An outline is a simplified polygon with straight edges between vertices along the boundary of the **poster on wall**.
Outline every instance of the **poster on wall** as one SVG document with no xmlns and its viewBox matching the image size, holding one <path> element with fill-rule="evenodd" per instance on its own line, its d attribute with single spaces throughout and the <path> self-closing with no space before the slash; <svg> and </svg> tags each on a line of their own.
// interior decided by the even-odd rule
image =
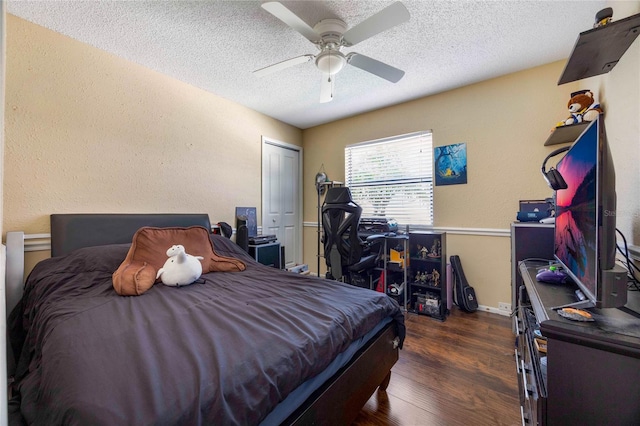
<svg viewBox="0 0 640 426">
<path fill-rule="evenodd" d="M 248 237 L 252 237 L 257 235 L 257 220 L 256 207 L 236 207 L 236 218 L 242 216 L 246 217 L 247 223 L 246 223 L 248 230 Z"/>
<path fill-rule="evenodd" d="M 436 186 L 444 185 L 467 184 L 467 162 L 466 143 L 458 143 L 434 148 L 434 160 L 435 182 Z"/>
</svg>

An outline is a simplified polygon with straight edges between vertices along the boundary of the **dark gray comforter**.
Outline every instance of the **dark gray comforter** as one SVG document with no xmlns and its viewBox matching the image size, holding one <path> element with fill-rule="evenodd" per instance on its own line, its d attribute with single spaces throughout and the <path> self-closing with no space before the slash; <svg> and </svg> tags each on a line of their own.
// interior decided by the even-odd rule
<svg viewBox="0 0 640 426">
<path fill-rule="evenodd" d="M 112 288 L 111 275 L 125 257 L 129 245 L 114 245 L 81 249 L 67 256 L 48 259 L 38 264 L 27 280 L 24 297 L 10 317 L 12 345 L 18 359 L 16 381 L 17 401 L 24 421 L 30 424 L 126 425 L 169 424 L 256 424 L 301 383 L 323 370 L 336 355 L 386 317 L 393 316 L 403 337 L 405 320 L 397 304 L 383 294 L 322 279 L 297 275 L 263 266 L 253 261 L 229 240 L 213 235 L 215 248 L 219 255 L 240 257 L 248 264 L 245 272 L 203 274 L 199 283 L 179 288 L 156 285 L 140 297 L 119 297 Z"/>
</svg>

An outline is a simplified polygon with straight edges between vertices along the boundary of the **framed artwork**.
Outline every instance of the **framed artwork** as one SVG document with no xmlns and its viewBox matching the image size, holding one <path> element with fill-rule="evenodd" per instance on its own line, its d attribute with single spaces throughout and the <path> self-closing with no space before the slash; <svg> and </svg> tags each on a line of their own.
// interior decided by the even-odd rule
<svg viewBox="0 0 640 426">
<path fill-rule="evenodd" d="M 252 237 L 257 235 L 257 222 L 256 207 L 236 207 L 236 217 L 245 216 L 247 220 L 248 237 Z"/>
<path fill-rule="evenodd" d="M 444 185 L 467 184 L 467 162 L 466 143 L 458 143 L 434 148 L 434 164 L 435 186 Z"/>
</svg>

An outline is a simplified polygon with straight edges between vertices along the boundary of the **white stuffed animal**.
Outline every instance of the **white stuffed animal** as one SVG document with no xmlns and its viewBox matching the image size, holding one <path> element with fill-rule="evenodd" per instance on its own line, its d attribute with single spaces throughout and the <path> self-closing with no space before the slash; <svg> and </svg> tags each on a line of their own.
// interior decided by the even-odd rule
<svg viewBox="0 0 640 426">
<path fill-rule="evenodd" d="M 193 256 L 185 252 L 184 246 L 180 245 L 175 245 L 168 249 L 166 253 L 169 257 L 163 266 L 157 273 L 156 279 L 160 278 L 162 283 L 169 286 L 179 286 L 192 284 L 202 275 L 202 265 L 200 261 L 204 258 L 201 256 Z"/>
</svg>

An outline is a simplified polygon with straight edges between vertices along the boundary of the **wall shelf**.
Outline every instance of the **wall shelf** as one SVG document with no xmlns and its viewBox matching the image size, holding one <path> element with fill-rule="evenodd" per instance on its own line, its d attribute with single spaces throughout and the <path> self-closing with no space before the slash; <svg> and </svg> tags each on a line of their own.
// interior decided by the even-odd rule
<svg viewBox="0 0 640 426">
<path fill-rule="evenodd" d="M 574 124 L 556 127 L 543 145 L 547 146 L 574 142 L 578 137 L 591 122 L 583 122 Z"/>
<path fill-rule="evenodd" d="M 573 50 L 557 85 L 559 85 L 606 73 L 612 70 L 619 60 L 635 40 L 640 33 L 640 13 L 620 20 L 611 22 L 603 27 L 593 29 L 580 33 Z"/>
</svg>

